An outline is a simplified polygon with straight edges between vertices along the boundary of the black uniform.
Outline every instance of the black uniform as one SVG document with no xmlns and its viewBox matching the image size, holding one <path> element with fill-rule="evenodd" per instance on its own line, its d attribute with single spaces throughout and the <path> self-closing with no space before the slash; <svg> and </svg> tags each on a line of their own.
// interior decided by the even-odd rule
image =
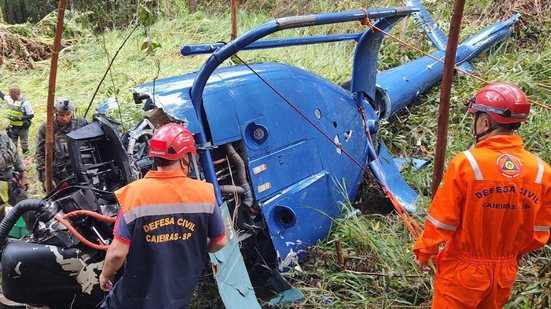
<svg viewBox="0 0 551 309">
<path fill-rule="evenodd" d="M 3 192 L 0 192 L 0 218 L 3 218 L 5 205 L 7 203 L 14 205 L 18 202 L 27 198 L 25 190 L 17 186 L 17 184 L 12 182 L 13 172 L 23 172 L 25 169 L 18 155 L 14 144 L 10 138 L 4 133 L 0 131 L 0 190 Z"/>
<path fill-rule="evenodd" d="M 67 134 L 71 132 L 87 125 L 88 123 L 85 119 L 74 116 L 70 124 L 64 126 L 60 126 L 54 121 L 54 160 L 52 170 L 52 180 L 58 185 L 65 179 L 72 175 L 73 172 L 70 163 L 67 140 Z M 45 179 L 45 147 L 46 125 L 44 122 L 39 129 L 36 153 L 36 161 L 39 180 L 43 183 Z"/>
</svg>

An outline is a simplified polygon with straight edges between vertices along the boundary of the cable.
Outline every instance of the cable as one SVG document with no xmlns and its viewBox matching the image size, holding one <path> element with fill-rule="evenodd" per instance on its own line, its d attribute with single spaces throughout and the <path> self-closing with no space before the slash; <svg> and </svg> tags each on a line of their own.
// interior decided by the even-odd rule
<svg viewBox="0 0 551 309">
<path fill-rule="evenodd" d="M 105 72 L 102 78 L 98 84 L 90 101 L 88 105 L 84 114 L 85 119 L 87 115 L 101 86 L 112 66 L 119 53 L 125 45 L 134 32 L 138 27 L 141 24 L 137 23 L 136 24 L 132 29 L 130 32 L 123 41 L 111 59 Z"/>
<path fill-rule="evenodd" d="M 48 194 L 44 199 L 45 200 L 51 200 L 59 194 L 66 191 L 67 190 L 76 188 L 79 189 L 89 189 L 98 193 L 108 195 L 114 196 L 114 192 L 110 191 L 101 190 L 91 186 L 85 185 L 70 185 L 68 184 L 67 186 L 60 188 L 56 191 L 53 191 Z"/>
<path fill-rule="evenodd" d="M 415 238 L 419 236 L 422 231 L 422 229 L 419 225 L 405 210 L 392 191 L 389 190 L 386 184 L 388 183 L 380 165 L 376 152 L 374 152 L 375 162 L 380 175 L 384 179 L 378 184 L 381 186 L 384 193 L 390 200 L 402 220 L 406 226 L 411 235 Z M 373 139 L 367 125 L 368 121 L 367 116 L 361 102 L 356 101 L 356 102 L 364 123 L 364 129 L 370 145 L 373 145 Z"/>
<path fill-rule="evenodd" d="M 312 121 L 280 92 L 261 76 L 246 62 L 236 54 L 234 56 L 238 59 L 265 84 L 273 91 L 301 116 L 314 128 L 324 136 L 327 140 L 333 144 L 355 164 L 367 173 L 371 172 L 366 167 L 350 155 L 341 145 L 337 143 Z M 405 212 L 404 208 L 391 191 L 387 189 L 387 185 L 376 179 L 379 184 L 397 211 L 400 217 L 405 224 L 412 236 L 416 238 L 421 230 L 419 226 L 411 216 Z M 362 116 L 365 128 L 368 133 L 367 122 L 362 111 Z M 368 135 L 370 145 L 373 146 L 370 135 Z M 376 154 L 374 154 L 376 161 L 377 159 Z M 359 108 L 363 110 L 363 107 Z"/>
<path fill-rule="evenodd" d="M 92 217 L 97 220 L 109 223 L 115 223 L 116 219 L 115 217 L 111 217 L 103 215 L 93 211 L 87 210 L 76 210 L 71 212 L 64 215 L 63 218 L 66 219 L 72 219 L 79 216 L 84 216 L 84 215 Z"/>
<path fill-rule="evenodd" d="M 71 224 L 71 223 L 59 215 L 55 215 L 54 218 L 63 225 L 80 241 L 87 246 L 93 249 L 107 251 L 109 247 L 108 245 L 95 244 L 88 240 L 77 231 Z"/>
</svg>

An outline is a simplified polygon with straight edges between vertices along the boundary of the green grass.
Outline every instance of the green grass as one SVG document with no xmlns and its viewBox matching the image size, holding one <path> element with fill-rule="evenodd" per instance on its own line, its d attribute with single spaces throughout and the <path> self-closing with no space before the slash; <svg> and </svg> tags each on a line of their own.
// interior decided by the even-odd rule
<svg viewBox="0 0 551 309">
<path fill-rule="evenodd" d="M 393 215 L 365 215 L 336 221 L 336 230 L 313 251 L 311 260 L 304 265 L 302 272 L 293 272 L 287 275 L 290 281 L 304 292 L 307 299 L 304 307 L 328 306 L 362 308 L 429 306 L 431 297 L 431 277 L 414 269 L 411 247 L 413 241 L 401 221 Z M 148 29 L 150 36 L 161 45 L 153 57 L 139 50 L 145 38 L 144 29 L 139 28 L 121 51 L 109 75 L 93 103 L 94 108 L 106 98 L 116 93 L 125 113 L 134 114 L 137 110 L 131 99 L 130 88 L 137 84 L 150 81 L 158 74 L 160 78 L 197 71 L 208 56 L 181 57 L 178 49 L 185 43 L 228 41 L 230 36 L 229 10 L 224 1 L 200 1 L 202 11 L 188 16 L 184 1 L 174 0 L 160 11 L 164 17 Z M 550 106 L 551 88 L 551 45 L 545 36 L 551 31 L 551 16 L 548 5 L 543 14 L 521 7 L 526 13 L 507 41 L 477 58 L 473 63 L 477 74 L 488 81 L 511 81 L 521 85 L 532 100 Z M 96 36 L 87 31 L 78 32 L 74 45 L 61 53 L 57 81 L 56 96 L 70 96 L 79 107 L 79 113 L 85 109 L 109 61 L 105 48 L 112 56 L 130 30 L 112 30 Z M 433 158 L 436 138 L 439 90 L 435 88 L 425 94 L 411 107 L 383 124 L 380 136 L 395 155 L 424 158 Z M 339 43 L 261 51 L 241 52 L 240 56 L 248 62 L 279 61 L 305 68 L 335 82 L 341 82 L 350 78 L 353 43 Z M 246 2 L 238 13 L 240 34 L 274 17 L 289 14 L 358 9 L 364 7 L 400 5 L 401 1 L 336 1 L 324 0 L 312 1 L 263 0 Z M 537 308 L 550 299 L 549 269 L 542 274 L 545 266 L 551 264 L 551 249 L 547 247 L 526 258 L 521 267 L 510 305 L 516 308 Z M 480 82 L 461 75 L 455 79 L 452 92 L 447 159 L 471 145 L 471 122 L 463 102 L 482 86 Z M 12 83 L 19 84 L 32 103 L 37 115 L 31 130 L 31 142 L 36 134 L 39 122 L 44 121 L 48 83 L 49 61 L 35 63 L 33 70 L 12 70 L 2 67 L 0 89 L 5 90 Z M 513 14 L 511 2 L 496 5 L 496 1 L 467 2 L 461 38 L 465 38 L 484 27 Z M 526 147 L 551 163 L 551 146 L 550 111 L 534 106 L 530 120 L 519 132 L 525 137 Z M 418 57 L 419 53 L 400 46 L 396 41 L 386 39 L 380 54 L 380 69 L 385 69 Z M 417 220 L 421 222 L 428 204 L 432 170 L 430 166 L 417 172 L 405 171 L 405 177 L 414 189 L 422 193 Z M 453 1 L 422 1 L 446 33 Z M 434 50 L 412 20 L 408 19 L 403 37 L 410 43 L 428 52 Z M 286 31 L 278 36 L 362 30 L 358 22 L 344 25 L 316 27 L 311 29 Z M 334 250 L 336 241 L 341 241 L 345 250 L 350 256 L 344 268 L 339 268 Z M 401 34 L 399 26 L 392 30 L 395 35 Z M 264 7 L 267 11 L 255 11 L 254 7 Z M 36 187 L 32 195 L 40 195 Z M 371 206 L 363 203 L 362 208 Z"/>
</svg>

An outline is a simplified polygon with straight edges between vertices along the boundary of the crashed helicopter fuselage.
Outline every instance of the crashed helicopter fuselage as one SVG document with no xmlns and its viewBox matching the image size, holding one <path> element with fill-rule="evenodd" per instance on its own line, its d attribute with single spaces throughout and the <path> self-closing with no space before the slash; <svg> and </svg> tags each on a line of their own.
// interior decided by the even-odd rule
<svg viewBox="0 0 551 309">
<path fill-rule="evenodd" d="M 192 45 L 182 47 L 182 54 L 213 53 L 199 72 L 160 80 L 135 87 L 136 102 L 145 102 L 144 108 L 162 113 L 166 122 L 183 122 L 194 135 L 200 156 L 194 159 L 191 177 L 212 182 L 227 226 L 228 246 L 211 256 L 211 262 L 217 266 L 216 278 L 225 307 L 259 307 L 248 273 L 256 264 L 267 263 L 282 271 L 297 264 L 310 246 L 314 245 L 331 231 L 333 219 L 341 215 L 340 201 L 354 199 L 367 168 L 381 185 L 408 211 L 414 211 L 417 194 L 405 183 L 385 146 L 377 140 L 378 120 L 391 116 L 440 80 L 443 64 L 426 56 L 391 70 L 377 73 L 377 59 L 384 33 L 374 29 L 389 30 L 403 17 L 416 13 L 421 22 L 432 23 L 423 8 L 412 6 L 281 18 L 253 29 L 228 44 Z M 150 164 L 145 157 L 148 137 L 157 123 L 142 122 L 138 129 L 121 137 L 106 118 L 100 117 L 94 123 L 70 134 L 71 161 L 75 176 L 43 200 L 28 201 L 15 207 L 0 226 L 0 241 L 4 238 L 19 216 L 32 211 L 31 238 L 24 240 L 9 240 L 4 247 L 1 261 L 4 293 L 7 298 L 24 303 L 62 307 L 75 302 L 84 308 L 96 305 L 102 298 L 97 279 L 106 246 L 112 238 L 112 223 L 108 219 L 117 213 L 117 205 L 111 192 L 136 179 Z M 302 69 L 278 63 L 260 63 L 217 68 L 227 59 L 242 50 L 269 48 L 331 42 L 356 40 L 351 82 L 343 87 Z M 374 27 L 359 33 L 269 40 L 259 40 L 270 34 L 287 29 L 335 23 L 364 21 L 371 20 Z M 514 18 L 488 28 L 464 42 L 458 49 L 456 64 L 469 68 L 469 61 L 487 47 L 507 36 Z M 76 236 L 61 219 L 69 222 L 85 239 Z M 442 60 L 445 52 L 439 51 L 432 55 Z M 81 210 L 82 218 L 68 215 Z M 91 211 L 102 216 L 90 216 Z"/>
</svg>

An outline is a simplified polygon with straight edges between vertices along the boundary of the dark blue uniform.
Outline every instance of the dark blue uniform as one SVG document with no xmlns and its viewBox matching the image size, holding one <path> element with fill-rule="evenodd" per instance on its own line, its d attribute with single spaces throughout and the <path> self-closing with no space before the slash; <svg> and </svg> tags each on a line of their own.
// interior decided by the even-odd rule
<svg viewBox="0 0 551 309">
<path fill-rule="evenodd" d="M 225 235 L 224 226 L 219 209 L 216 205 L 212 184 L 187 178 L 182 172 L 166 172 L 150 171 L 145 178 L 132 183 L 116 192 L 121 209 L 115 228 L 115 237 L 130 246 L 122 278 L 117 282 L 105 305 L 109 308 L 185 308 L 189 304 L 199 278 L 208 259 L 207 238 L 217 240 Z"/>
</svg>

